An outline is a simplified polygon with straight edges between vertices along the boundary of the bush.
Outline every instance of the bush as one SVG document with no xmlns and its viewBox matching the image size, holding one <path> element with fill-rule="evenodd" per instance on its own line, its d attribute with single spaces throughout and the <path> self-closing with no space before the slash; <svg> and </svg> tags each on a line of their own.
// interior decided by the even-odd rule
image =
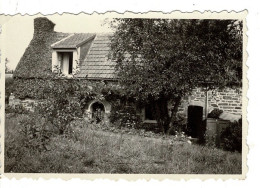
<svg viewBox="0 0 260 188">
<path fill-rule="evenodd" d="M 13 85 L 14 81 L 13 78 L 6 78 L 5 81 L 5 103 L 8 104 L 9 104 L 9 98 L 11 94 L 14 90 L 14 83 Z"/>
<path fill-rule="evenodd" d="M 219 117 L 223 112 L 224 111 L 219 109 L 215 109 L 213 110 L 208 114 L 208 118 L 212 118 L 219 119 Z"/>
<path fill-rule="evenodd" d="M 60 95 L 60 96 L 48 98 L 42 103 L 37 106 L 36 111 L 40 114 L 50 122 L 59 130 L 59 134 L 63 134 L 66 130 L 70 122 L 74 120 L 75 118 L 82 117 L 83 113 L 80 103 L 77 100 L 67 96 L 64 96 Z"/>
<path fill-rule="evenodd" d="M 172 125 L 168 131 L 168 134 L 173 135 L 177 135 L 175 134 L 183 132 L 187 133 L 187 121 L 183 114 L 177 114 L 176 118 L 172 123 Z"/>
<path fill-rule="evenodd" d="M 242 150 L 242 118 L 238 120 L 240 121 L 236 121 L 230 124 L 221 134 L 221 140 L 220 147 L 226 150 L 231 151 L 236 151 L 241 152 Z"/>
<path fill-rule="evenodd" d="M 141 120 L 139 116 L 137 115 L 135 107 L 130 105 L 125 105 L 121 103 L 120 102 L 119 100 L 112 105 L 112 108 L 111 113 L 109 118 L 111 123 L 115 124 L 117 126 L 122 127 L 135 128 L 139 128 L 141 123 Z"/>
<path fill-rule="evenodd" d="M 32 115 L 26 117 L 26 118 L 20 120 L 18 124 L 20 128 L 20 131 L 24 139 L 22 145 L 27 148 L 40 151 L 47 150 L 46 145 L 49 141 L 50 137 L 53 133 L 52 126 L 48 125 L 46 119 L 35 113 L 30 114 Z"/>
</svg>

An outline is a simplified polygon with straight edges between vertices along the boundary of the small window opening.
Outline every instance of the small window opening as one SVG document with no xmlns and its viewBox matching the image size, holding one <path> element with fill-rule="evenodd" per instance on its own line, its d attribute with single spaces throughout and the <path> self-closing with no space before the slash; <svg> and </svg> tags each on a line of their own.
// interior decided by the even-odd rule
<svg viewBox="0 0 260 188">
<path fill-rule="evenodd" d="M 146 105 L 145 108 L 145 120 L 155 120 L 155 112 L 154 105 L 150 104 L 148 105 Z"/>
</svg>

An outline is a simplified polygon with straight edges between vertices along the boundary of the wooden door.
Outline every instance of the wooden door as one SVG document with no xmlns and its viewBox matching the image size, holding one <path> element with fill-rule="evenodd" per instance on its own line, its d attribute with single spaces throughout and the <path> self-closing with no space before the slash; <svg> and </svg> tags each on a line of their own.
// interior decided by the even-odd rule
<svg viewBox="0 0 260 188">
<path fill-rule="evenodd" d="M 203 111 L 203 107 L 199 106 L 189 106 L 188 109 L 188 125 L 189 135 L 195 138 L 197 138 L 201 135 L 203 130 L 202 129 Z"/>
</svg>

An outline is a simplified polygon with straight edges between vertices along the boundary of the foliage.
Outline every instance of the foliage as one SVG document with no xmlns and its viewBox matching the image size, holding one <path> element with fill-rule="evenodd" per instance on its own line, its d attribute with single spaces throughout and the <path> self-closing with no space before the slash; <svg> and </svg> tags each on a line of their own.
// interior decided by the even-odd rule
<svg viewBox="0 0 260 188">
<path fill-rule="evenodd" d="M 223 112 L 224 111 L 219 109 L 215 109 L 213 110 L 208 114 L 208 118 L 212 118 L 219 119 L 219 117 Z"/>
<path fill-rule="evenodd" d="M 14 95 L 19 98 L 31 98 L 40 101 L 36 108 L 37 113 L 41 114 L 46 120 L 55 126 L 59 131 L 62 135 L 66 129 L 68 124 L 77 117 L 81 117 L 84 109 L 87 102 L 91 100 L 97 96 L 97 92 L 90 87 L 88 81 L 85 80 L 81 81 L 74 79 L 59 79 L 54 77 L 53 79 L 15 79 L 15 87 Z"/>
<path fill-rule="evenodd" d="M 9 105 L 6 105 L 5 109 L 5 113 L 21 114 L 27 114 L 30 112 L 20 104 L 19 104 L 17 105 L 16 105 L 13 107 Z"/>
<path fill-rule="evenodd" d="M 18 125 L 20 128 L 20 132 L 24 138 L 23 142 L 23 146 L 31 149 L 40 151 L 47 150 L 46 145 L 49 142 L 50 136 L 54 133 L 51 125 L 48 124 L 45 118 L 41 117 L 39 114 L 35 113 L 31 113 L 30 116 L 27 117 L 19 121 Z"/>
<path fill-rule="evenodd" d="M 178 133 L 183 132 L 187 133 L 187 120 L 184 116 L 183 114 L 177 114 L 176 119 L 173 121 L 172 125 L 173 124 L 168 131 L 168 134 L 172 135 L 176 135 Z"/>
<path fill-rule="evenodd" d="M 112 104 L 112 107 L 110 117 L 110 122 L 117 125 L 117 126 L 122 127 L 136 128 L 140 127 L 141 121 L 140 117 L 139 116 L 136 111 L 135 107 L 133 105 L 125 104 L 124 104 L 118 100 Z"/>
<path fill-rule="evenodd" d="M 42 101 L 43 102 L 39 102 L 38 109 L 39 113 L 60 130 L 60 134 L 63 134 L 67 127 L 70 122 L 76 118 L 82 117 L 84 111 L 88 102 L 92 100 L 103 100 L 112 101 L 120 98 L 123 99 L 124 97 L 121 93 L 121 87 L 116 83 L 106 83 L 102 81 L 98 82 L 99 81 L 79 80 L 74 78 L 72 79 L 66 79 L 54 76 L 52 79 L 15 79 L 15 86 L 14 95 L 19 98 L 30 98 Z"/>
<path fill-rule="evenodd" d="M 71 98 L 65 96 L 65 97 L 61 95 L 62 96 L 45 99 L 45 101 L 37 106 L 37 111 L 45 118 L 54 126 L 59 130 L 59 134 L 63 134 L 66 130 L 69 123 L 76 118 L 82 116 L 82 112 L 80 104 L 78 101 L 71 100 Z"/>
<path fill-rule="evenodd" d="M 155 105 L 158 110 L 156 112 L 156 118 L 159 125 L 167 132 L 170 122 L 174 121 L 182 97 L 190 93 L 196 87 L 209 82 L 215 87 L 221 87 L 235 85 L 241 85 L 242 71 L 242 22 L 237 20 L 180 20 L 158 19 L 114 19 L 111 24 L 116 30 L 112 38 L 110 58 L 117 62 L 115 69 L 126 96 L 131 96 L 146 103 L 151 103 Z M 173 103 L 171 117 L 168 116 L 167 104 L 171 99 Z"/>
<path fill-rule="evenodd" d="M 125 101 L 133 101 L 133 99 L 126 95 L 125 94 L 121 85 L 116 81 L 117 82 L 112 82 L 104 84 L 102 84 L 100 91 L 106 101 L 113 101 L 113 102 L 118 100 Z"/>
<path fill-rule="evenodd" d="M 116 83 L 106 83 L 102 81 L 96 81 L 84 80 L 86 79 L 81 80 L 74 78 L 69 79 L 65 78 L 61 78 L 54 74 L 54 77 L 49 79 L 36 79 L 38 78 L 30 79 L 15 79 L 13 89 L 14 87 L 14 95 L 18 98 L 22 99 L 26 98 L 39 99 L 47 99 L 51 93 L 60 94 L 63 92 L 66 92 L 66 94 L 79 99 L 83 107 L 88 101 L 95 99 L 111 101 L 119 98 L 124 95 L 122 93 L 122 88 Z"/>
<path fill-rule="evenodd" d="M 8 77 L 10 78 L 5 78 L 5 101 L 7 105 L 9 102 L 9 98 L 11 94 L 12 92 L 13 94 L 14 88 L 13 84 L 14 82 L 14 81 L 12 77 Z"/>
<path fill-rule="evenodd" d="M 236 151 L 241 152 L 242 150 L 242 119 L 239 119 L 239 121 L 236 121 L 230 124 L 221 134 L 221 142 L 220 147 L 226 150 L 231 151 Z"/>
<path fill-rule="evenodd" d="M 5 129 L 5 158 L 8 164 L 5 169 L 5 171 L 10 172 L 14 170 L 23 166 L 25 162 L 32 160 L 29 156 L 34 156 L 38 153 L 44 153 L 44 151 L 47 151 L 47 146 L 50 140 L 49 139 L 53 133 L 50 126 L 46 123 L 45 119 L 40 116 L 33 113 L 28 114 L 17 114 L 16 116 L 12 116 L 12 114 L 6 114 Z"/>
<path fill-rule="evenodd" d="M 205 132 L 204 137 L 204 142 L 205 140 L 204 144 L 208 147 L 217 148 L 218 146 L 216 142 L 217 133 L 215 134 L 210 134 L 207 132 Z"/>
<path fill-rule="evenodd" d="M 34 78 L 36 79 L 15 79 L 14 82 L 14 86 L 15 90 L 14 91 L 14 95 L 18 98 L 22 99 L 25 98 L 40 99 L 44 99 L 48 98 L 49 94 L 53 93 L 54 92 L 57 94 L 62 93 L 60 92 L 64 91 L 68 92 L 68 95 L 74 95 L 79 92 L 81 92 L 81 89 L 84 88 L 86 89 L 86 92 L 88 92 L 87 85 L 86 81 L 83 81 L 79 82 L 79 80 L 71 79 L 62 79 L 57 78 L 47 79 L 40 79 Z"/>
<path fill-rule="evenodd" d="M 53 135 L 46 145 L 49 151 L 44 150 L 40 152 L 28 147 L 23 147 L 22 134 L 18 131 L 20 128 L 17 124 L 25 115 L 18 115 L 20 116 L 10 118 L 6 116 L 5 135 L 5 159 L 4 168 L 6 173 L 10 172 L 15 173 L 122 173 L 145 174 L 238 174 L 242 174 L 242 157 L 241 153 L 224 151 L 219 149 L 196 145 L 181 141 L 172 141 L 172 137 L 162 135 L 152 138 L 136 135 L 130 135 L 127 133 L 114 133 L 90 128 L 89 126 L 79 123 L 79 120 L 75 121 L 75 125 L 72 130 L 76 133 L 78 139 L 72 139 L 59 135 Z"/>
<path fill-rule="evenodd" d="M 55 80 L 55 85 L 50 85 L 44 88 L 45 93 L 47 91 L 48 95 L 44 102 L 40 103 L 37 107 L 37 111 L 51 123 L 58 128 L 60 134 L 63 134 L 67 127 L 69 123 L 73 120 L 78 117 L 82 117 L 83 112 L 86 102 L 92 98 L 90 93 L 90 89 L 85 85 L 79 85 L 79 82 L 72 80 Z"/>
</svg>

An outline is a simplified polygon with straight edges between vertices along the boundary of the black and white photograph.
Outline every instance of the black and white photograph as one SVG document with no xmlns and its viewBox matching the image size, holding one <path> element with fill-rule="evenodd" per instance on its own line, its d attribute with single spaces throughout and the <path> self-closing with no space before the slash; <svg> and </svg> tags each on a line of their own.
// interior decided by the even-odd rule
<svg viewBox="0 0 260 188">
<path fill-rule="evenodd" d="M 43 174 L 120 174 L 211 175 L 235 175 L 239 178 L 245 178 L 247 148 L 245 139 L 247 132 L 246 109 L 246 92 L 247 86 L 245 75 L 245 13 L 235 13 L 231 16 L 217 18 L 210 16 L 204 18 L 190 17 L 177 18 L 169 16 L 117 16 L 80 14 L 76 15 L 69 14 L 57 15 L 19 15 L 6 17 L 7 22 L 1 30 L 4 36 L 5 90 L 4 151 L 4 174 L 26 174 L 30 173 Z"/>
</svg>

